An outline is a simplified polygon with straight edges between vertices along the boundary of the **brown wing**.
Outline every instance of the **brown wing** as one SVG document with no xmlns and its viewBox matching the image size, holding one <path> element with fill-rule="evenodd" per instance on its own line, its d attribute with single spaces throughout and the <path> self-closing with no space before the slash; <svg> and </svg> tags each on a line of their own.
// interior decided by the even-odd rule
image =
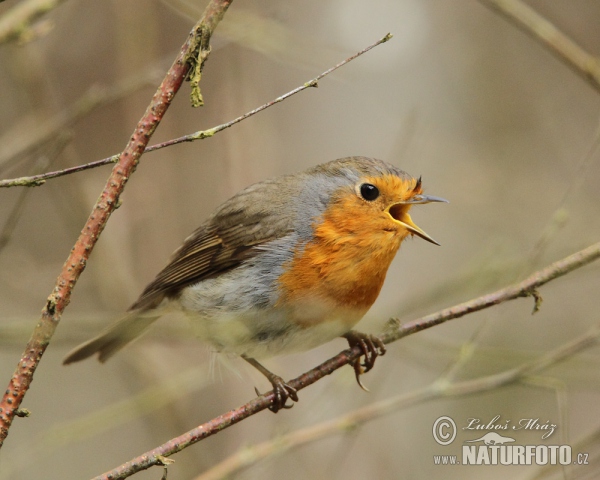
<svg viewBox="0 0 600 480">
<path fill-rule="evenodd" d="M 251 187 L 237 195 L 221 206 L 209 220 L 191 235 L 173 255 L 169 263 L 146 288 L 129 310 L 147 309 L 155 307 L 167 296 L 176 296 L 183 287 L 222 273 L 231 269 L 258 253 L 255 247 L 285 235 L 291 231 L 293 226 L 292 212 L 284 207 L 276 183 L 264 183 Z"/>
</svg>

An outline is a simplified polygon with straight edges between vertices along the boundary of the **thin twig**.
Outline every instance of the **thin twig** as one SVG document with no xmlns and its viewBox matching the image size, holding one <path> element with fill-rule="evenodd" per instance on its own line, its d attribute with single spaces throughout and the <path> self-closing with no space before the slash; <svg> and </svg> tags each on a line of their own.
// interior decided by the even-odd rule
<svg viewBox="0 0 600 480">
<path fill-rule="evenodd" d="M 358 426 L 403 408 L 444 397 L 452 397 L 476 394 L 517 382 L 569 358 L 574 354 L 596 345 L 600 336 L 600 328 L 594 327 L 587 333 L 523 365 L 495 374 L 470 380 L 450 383 L 442 383 L 436 382 L 422 389 L 377 402 L 337 418 L 272 439 L 250 447 L 245 447 L 199 476 L 194 480 L 216 480 L 228 478 L 246 468 L 266 458 L 299 446 L 316 441 L 329 436 L 346 432 Z"/>
<path fill-rule="evenodd" d="M 526 281 L 414 321 L 403 326 L 388 328 L 388 332 L 380 337 L 386 343 L 390 343 L 411 334 L 475 311 L 521 297 L 530 296 L 536 288 L 571 271 L 590 263 L 600 257 L 600 242 L 554 263 L 532 275 Z M 123 464 L 118 467 L 95 478 L 95 480 L 119 480 L 156 465 L 161 465 L 160 458 L 172 455 L 269 407 L 274 397 L 272 390 L 237 408 L 195 428 L 176 438 Z M 362 350 L 358 346 L 342 352 L 318 366 L 287 383 L 296 390 L 301 390 L 348 364 L 352 363 L 361 356 Z M 453 395 L 466 394 L 474 388 L 472 380 L 454 385 Z M 504 384 L 507 373 L 491 376 L 487 382 L 492 387 Z M 540 359 L 540 367 L 553 363 L 553 357 L 545 356 Z M 520 367 L 522 376 L 531 372 L 525 367 Z M 570 346 L 570 351 L 576 347 Z"/>
<path fill-rule="evenodd" d="M 158 410 L 174 402 L 184 396 L 200 390 L 211 383 L 205 370 L 197 366 L 175 374 L 159 382 L 155 383 L 132 395 L 73 419 L 55 424 L 43 431 L 38 431 L 29 443 L 29 448 L 11 452 L 10 456 L 2 459 L 1 479 L 17 478 L 24 465 L 28 464 L 30 458 L 35 458 L 37 462 L 44 462 L 54 455 L 56 451 L 84 441 L 89 438 L 103 433 L 145 415 L 151 415 Z M 147 366 L 148 358 L 141 356 L 135 359 L 141 363 L 145 361 Z M 128 365 L 133 372 L 140 372 L 132 365 Z"/>
<path fill-rule="evenodd" d="M 24 208 L 25 202 L 31 191 L 26 189 L 21 191 L 19 196 L 8 218 L 0 232 L 0 255 L 8 244 L 18 223 Z M 71 135 L 67 133 L 63 132 L 56 135 L 54 142 L 55 144 L 50 152 L 43 156 L 43 160 L 37 163 L 43 163 L 45 169 L 52 164 L 55 159 L 63 150 L 71 140 Z"/>
<path fill-rule="evenodd" d="M 230 121 L 207 130 L 199 131 L 174 139 L 150 146 L 145 149 L 145 153 L 157 150 L 180 143 L 196 141 L 211 137 L 220 132 L 310 87 L 318 87 L 318 81 L 329 74 L 377 46 L 391 39 L 392 35 L 388 33 L 381 39 L 334 66 L 330 68 L 311 80 L 279 97 L 256 108 Z M 11 179 L 0 180 L 0 188 L 16 186 L 39 186 L 49 179 L 83 171 L 116 162 L 118 155 L 113 156 L 85 164 L 57 171 L 42 174 Z"/>
<path fill-rule="evenodd" d="M 597 158 L 597 153 L 600 148 L 600 121 L 591 142 L 573 170 L 572 179 L 565 188 L 560 201 L 555 209 L 551 219 L 544 229 L 540 237 L 535 243 L 532 248 L 529 261 L 526 263 L 528 271 L 538 267 L 541 259 L 549 244 L 564 227 L 568 220 L 568 212 L 565 206 L 567 202 L 574 192 L 578 192 L 583 184 L 585 180 L 589 178 L 589 171 L 593 163 Z"/>
<path fill-rule="evenodd" d="M 535 299 L 534 310 L 540 299 L 537 288 L 554 279 L 564 275 L 571 271 L 589 263 L 600 257 L 600 242 L 561 260 L 556 262 L 545 268 L 536 272 L 525 280 L 519 283 L 467 302 L 426 316 L 414 321 L 404 324 L 397 328 L 387 332 L 381 339 L 386 343 L 390 343 L 411 334 L 489 307 L 512 299 L 531 296 Z"/>
<path fill-rule="evenodd" d="M 588 53 L 571 39 L 559 30 L 550 22 L 520 0 L 479 0 L 485 5 L 501 13 L 525 32 L 540 42 L 597 90 L 600 91 L 600 59 Z"/>
<path fill-rule="evenodd" d="M 66 0 L 25 0 L 16 5 L 4 14 L 0 19 L 0 44 L 15 40 L 19 40 L 23 38 L 31 28 L 31 24 L 47 13 L 52 10 Z"/>
<path fill-rule="evenodd" d="M 31 383 L 35 371 L 55 331 L 64 310 L 69 303 L 72 291 L 83 270 L 95 244 L 117 204 L 120 196 L 129 178 L 133 174 L 149 140 L 195 62 L 203 62 L 210 51 L 209 43 L 213 30 L 222 18 L 232 0 L 211 0 L 199 22 L 194 26 L 180 52 L 153 97 L 146 111 L 136 127 L 118 162 L 113 169 L 102 192 L 67 259 L 43 310 L 41 318 L 34 330 L 0 403 L 0 448 L 8 433 L 13 419 Z"/>
<path fill-rule="evenodd" d="M 81 118 L 98 108 L 107 105 L 124 97 L 146 86 L 152 86 L 161 80 L 156 66 L 146 70 L 138 71 L 133 75 L 123 79 L 113 85 L 104 87 L 97 85 L 92 86 L 80 97 L 70 105 L 47 120 L 43 122 L 36 128 L 28 132 L 26 137 L 19 136 L 19 142 L 10 143 L 10 140 L 16 136 L 14 129 L 6 132 L 0 138 L 0 142 L 3 146 L 0 156 L 0 167 L 13 163 L 19 158 L 38 150 L 48 142 L 54 140 L 61 131 L 72 126 Z M 119 158 L 117 153 L 113 158 Z M 35 181 L 31 186 L 35 186 Z"/>
</svg>

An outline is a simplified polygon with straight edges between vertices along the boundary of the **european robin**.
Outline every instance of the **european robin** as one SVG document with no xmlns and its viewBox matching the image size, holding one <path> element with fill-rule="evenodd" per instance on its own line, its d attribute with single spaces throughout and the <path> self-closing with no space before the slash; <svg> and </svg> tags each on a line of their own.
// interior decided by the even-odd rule
<svg viewBox="0 0 600 480">
<path fill-rule="evenodd" d="M 257 359 L 310 349 L 340 336 L 345 337 L 351 346 L 359 345 L 364 355 L 364 363 L 357 360 L 354 366 L 356 377 L 372 368 L 376 357 L 386 352 L 383 343 L 376 337 L 351 330 L 376 300 L 391 262 L 404 238 L 415 235 L 437 245 L 434 240 L 414 224 L 408 212 L 413 205 L 447 200 L 423 194 L 421 181 L 384 161 L 363 157 L 349 157 L 332 161 L 298 173 L 260 182 L 248 187 L 221 205 L 176 251 L 168 264 L 145 289 L 124 317 L 94 338 L 76 348 L 64 360 L 65 365 L 97 354 L 102 363 L 143 332 L 162 315 L 174 310 L 181 311 L 190 318 L 200 337 L 220 351 L 239 355 L 263 373 L 273 385 L 275 398 L 270 410 L 275 412 L 286 405 L 287 398 L 298 401 L 297 391 L 260 364 Z"/>
</svg>

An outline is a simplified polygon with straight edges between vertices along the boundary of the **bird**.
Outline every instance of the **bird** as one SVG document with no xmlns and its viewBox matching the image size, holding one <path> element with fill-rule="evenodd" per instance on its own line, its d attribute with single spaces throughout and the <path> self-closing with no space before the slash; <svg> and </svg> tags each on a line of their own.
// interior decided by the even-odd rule
<svg viewBox="0 0 600 480">
<path fill-rule="evenodd" d="M 247 187 L 222 204 L 183 243 L 172 255 L 169 262 L 146 287 L 124 316 L 93 338 L 77 347 L 67 355 L 63 363 L 70 364 L 97 354 L 99 361 L 104 362 L 145 331 L 158 318 L 175 310 L 189 318 L 197 336 L 220 352 L 238 355 L 261 372 L 273 386 L 274 397 L 269 409 L 274 412 L 291 407 L 298 399 L 297 390 L 261 364 L 259 360 L 279 355 L 305 351 L 343 336 L 351 347 L 358 345 L 363 355 L 353 363 L 357 381 L 362 388 L 359 376 L 373 368 L 376 358 L 385 353 L 385 345 L 377 336 L 353 330 L 378 297 L 390 265 L 403 240 L 414 235 L 439 246 L 436 241 L 416 225 L 408 213 L 413 205 L 448 201 L 442 198 L 424 194 L 421 178 L 415 178 L 390 163 L 369 157 L 353 156 L 327 162 L 302 171 L 262 181 Z"/>
</svg>

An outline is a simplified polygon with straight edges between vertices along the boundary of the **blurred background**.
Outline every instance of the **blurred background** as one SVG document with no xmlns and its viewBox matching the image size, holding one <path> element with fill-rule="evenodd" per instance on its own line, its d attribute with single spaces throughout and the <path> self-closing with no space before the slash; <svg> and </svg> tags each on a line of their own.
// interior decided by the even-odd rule
<svg viewBox="0 0 600 480">
<path fill-rule="evenodd" d="M 294 88 L 390 32 L 395 38 L 323 79 L 317 89 L 309 89 L 209 139 L 145 154 L 95 249 L 22 406 L 33 412 L 29 419 L 16 419 L 0 455 L 0 479 L 87 478 L 100 474 L 254 397 L 254 386 L 265 392 L 269 384 L 239 360 L 218 357 L 192 338 L 187 323 L 165 318 L 151 332 L 103 366 L 92 360 L 67 367 L 60 365 L 64 354 L 124 312 L 180 244 L 222 201 L 253 182 L 352 154 L 383 158 L 422 178 L 426 193 L 445 197 L 452 203 L 414 208 L 413 220 L 443 245 L 438 247 L 417 239 L 407 241 L 398 254 L 377 302 L 358 328 L 379 333 L 392 315 L 405 322 L 522 279 L 534 270 L 598 241 L 600 230 L 599 93 L 526 34 L 476 1 L 394 0 L 271 1 L 234 2 L 215 35 L 201 84 L 206 106 L 192 110 L 186 83 L 152 139 L 152 144 L 223 123 Z M 505 478 L 509 470 L 512 478 L 597 478 L 600 473 L 600 355 L 594 346 L 525 381 L 469 396 L 420 399 L 374 420 L 264 460 L 234 478 L 342 479 L 383 478 Z M 85 163 L 119 153 L 207 1 L 155 0 L 104 1 L 69 0 L 40 19 L 18 39 L 0 44 L 0 178 L 11 178 Z M 440 379 L 450 382 L 481 378 L 530 362 L 582 334 L 598 322 L 600 264 L 593 264 L 542 287 L 542 310 L 532 317 L 533 300 L 523 298 L 397 341 L 363 380 L 372 393 L 361 392 L 347 367 L 301 392 L 298 405 L 275 416 L 265 411 L 172 457 L 168 478 L 192 479 L 241 449 L 400 395 L 414 395 Z M 110 166 L 52 180 L 37 188 L 0 189 L 0 382 L 7 383 L 64 261 L 105 182 Z M 502 422 L 531 418 L 558 425 L 547 441 L 536 431 L 508 433 L 520 444 L 573 444 L 573 453 L 589 452 L 590 466 L 575 468 L 435 466 L 433 455 L 459 455 L 462 442 L 482 435 L 462 429 L 472 417 L 487 423 L 499 414 Z M 593 0 L 538 0 L 527 2 L 590 53 L 600 54 L 600 3 Z M 293 378 L 347 347 L 338 340 L 309 352 L 264 362 L 285 378 Z M 444 448 L 433 440 L 432 425 L 442 415 L 453 417 L 459 429 L 455 443 Z M 0 5 L 0 19 L 20 2 L 8 0 Z M 162 471 L 151 469 L 134 478 L 158 479 Z"/>
</svg>

